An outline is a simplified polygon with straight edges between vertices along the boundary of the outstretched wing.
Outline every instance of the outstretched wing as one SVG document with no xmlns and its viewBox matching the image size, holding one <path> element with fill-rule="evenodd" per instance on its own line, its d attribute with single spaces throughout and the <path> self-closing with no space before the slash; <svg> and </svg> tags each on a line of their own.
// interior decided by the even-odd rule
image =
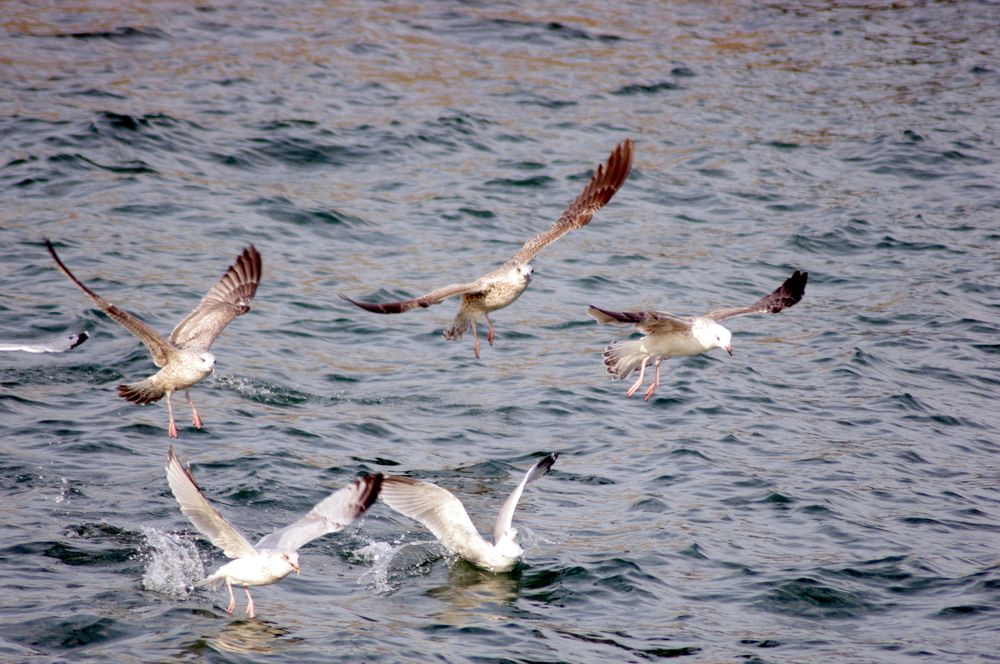
<svg viewBox="0 0 1000 664">
<path fill-rule="evenodd" d="M 502 536 L 508 531 L 511 526 L 514 513 L 525 486 L 546 474 L 558 458 L 558 453 L 551 453 L 531 467 L 522 480 L 505 502 L 494 525 L 493 534 L 493 541 L 496 545 Z"/>
<path fill-rule="evenodd" d="M 761 313 L 777 313 L 798 303 L 803 297 L 808 276 L 807 272 L 796 270 L 782 285 L 750 306 L 717 310 L 707 313 L 707 317 L 719 321 L 738 316 Z"/>
<path fill-rule="evenodd" d="M 691 318 L 673 315 L 667 312 L 648 311 L 623 312 L 606 310 L 590 305 L 587 312 L 600 323 L 626 323 L 635 324 L 640 331 L 646 334 L 657 332 L 679 332 L 689 329 L 691 325 Z"/>
<path fill-rule="evenodd" d="M 171 334 L 170 341 L 181 348 L 207 350 L 225 327 L 237 317 L 250 311 L 250 304 L 256 292 L 262 273 L 262 261 L 259 252 L 250 244 L 238 257 L 192 312 L 175 327 Z"/>
<path fill-rule="evenodd" d="M 627 138 L 613 150 L 605 166 L 599 165 L 591 179 L 580 194 L 567 208 L 556 222 L 547 230 L 537 235 L 524 244 L 510 261 L 515 263 L 526 264 L 544 248 L 571 230 L 586 225 L 597 211 L 607 204 L 622 185 L 630 172 L 633 154 L 633 142 Z"/>
<path fill-rule="evenodd" d="M 333 493 L 319 503 L 303 517 L 295 522 L 264 537 L 257 544 L 258 549 L 271 549 L 283 551 L 294 551 L 309 542 L 323 535 L 340 531 L 360 516 L 372 505 L 379 495 L 383 479 L 381 473 L 360 477 L 350 485 Z"/>
<path fill-rule="evenodd" d="M 433 484 L 402 476 L 389 476 L 383 481 L 381 499 L 392 509 L 420 522 L 426 527 L 451 551 L 460 552 L 468 549 L 470 542 L 483 539 L 471 521 L 462 503 L 449 491 Z"/>
<path fill-rule="evenodd" d="M 58 256 L 50 240 L 44 239 L 45 244 L 50 254 L 55 261 L 58 269 L 91 298 L 109 316 L 128 330 L 146 345 L 157 367 L 162 367 L 167 363 L 171 355 L 175 352 L 168 342 L 149 326 L 128 312 L 103 299 L 73 275 Z"/>
<path fill-rule="evenodd" d="M 224 553 L 228 558 L 239 558 L 256 555 L 255 549 L 205 498 L 189 471 L 183 467 L 177 458 L 171 445 L 168 449 L 168 461 L 166 469 L 168 483 L 175 498 L 180 505 L 182 511 L 199 531 Z"/>
<path fill-rule="evenodd" d="M 466 293 L 476 292 L 482 288 L 481 280 L 464 284 L 454 284 L 437 289 L 413 299 L 397 302 L 375 303 L 367 303 L 354 300 L 339 292 L 340 297 L 361 308 L 374 313 L 387 314 L 401 313 L 416 308 L 426 308 L 432 305 L 437 304 L 453 296 Z"/>
</svg>

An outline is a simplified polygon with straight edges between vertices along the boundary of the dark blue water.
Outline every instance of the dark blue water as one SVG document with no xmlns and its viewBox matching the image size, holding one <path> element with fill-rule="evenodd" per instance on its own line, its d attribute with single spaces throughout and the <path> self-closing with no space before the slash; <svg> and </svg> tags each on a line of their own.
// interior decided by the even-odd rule
<svg viewBox="0 0 1000 664">
<path fill-rule="evenodd" d="M 86 329 L 92 340 L 66 355 L 0 354 L 1 658 L 5 661 L 644 661 L 688 655 L 701 662 L 995 661 L 1000 643 L 1000 417 L 995 406 L 1000 382 L 1000 32 L 995 3 L 595 3 L 584 0 L 558 9 L 539 3 L 140 3 L 7 3 L 0 19 L 0 340 L 29 340 Z M 286 524 L 360 472 L 404 473 L 438 482 L 458 494 L 484 533 L 519 475 L 544 452 L 561 452 L 552 473 L 527 489 L 516 519 L 527 548 L 523 567 L 495 576 L 443 556 L 420 526 L 378 504 L 359 524 L 302 549 L 303 574 L 255 591 L 258 620 L 228 617 L 225 593 L 186 588 L 225 560 L 182 516 L 164 480 L 166 408 L 127 405 L 113 386 L 148 376 L 154 367 L 141 344 L 92 306 L 53 266 L 40 240 L 56 240 L 64 261 L 97 291 L 165 333 L 188 312 L 247 242 L 261 249 L 265 274 L 252 311 L 232 324 L 216 343 L 217 373 L 192 391 L 207 428 L 196 432 L 178 398 L 179 449 L 210 499 L 252 539 Z M 552 222 L 617 142 L 636 140 L 635 168 L 621 192 L 590 223 L 539 255 L 533 285 L 514 306 L 496 313 L 497 342 L 474 360 L 470 340 L 443 341 L 456 301 L 391 318 L 364 313 L 336 296 L 406 297 L 483 274 Z M 602 347 L 629 332 L 594 324 L 585 305 L 695 312 L 752 302 L 795 270 L 811 274 L 805 300 L 780 315 L 734 319 L 735 353 L 669 360 L 655 400 L 627 399 L 601 366 Z"/>
</svg>

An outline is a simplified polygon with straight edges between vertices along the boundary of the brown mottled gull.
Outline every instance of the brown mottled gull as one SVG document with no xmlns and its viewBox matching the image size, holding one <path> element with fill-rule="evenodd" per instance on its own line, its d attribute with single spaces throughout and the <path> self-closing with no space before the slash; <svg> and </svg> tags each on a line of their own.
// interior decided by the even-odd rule
<svg viewBox="0 0 1000 664">
<path fill-rule="evenodd" d="M 45 243 L 59 270 L 90 297 L 101 309 L 145 344 L 160 371 L 143 381 L 117 386 L 118 394 L 130 402 L 138 404 L 153 403 L 166 395 L 169 419 L 168 436 L 174 438 L 178 436 L 172 408 L 171 396 L 175 391 L 184 390 L 186 399 L 192 410 L 192 424 L 200 429 L 203 423 L 188 393 L 188 388 L 214 372 L 215 358 L 209 349 L 216 338 L 231 321 L 250 310 L 250 305 L 259 284 L 262 269 L 261 256 L 252 245 L 246 248 L 190 314 L 175 327 L 167 341 L 149 326 L 128 312 L 103 299 L 72 274 L 59 258 L 51 242 L 46 238 Z"/>
<path fill-rule="evenodd" d="M 367 303 L 354 300 L 341 293 L 342 298 L 370 312 L 385 314 L 400 313 L 416 308 L 425 308 L 461 294 L 460 310 L 443 336 L 448 340 L 460 339 L 471 327 L 474 343 L 474 354 L 479 359 L 479 346 L 476 324 L 483 319 L 487 325 L 487 342 L 492 345 L 494 338 L 494 329 L 489 313 L 511 305 L 525 290 L 531 281 L 533 269 L 529 262 L 544 248 L 571 230 L 588 224 L 596 212 L 609 202 L 625 181 L 631 169 L 633 153 L 633 142 L 627 138 L 613 150 L 606 164 L 599 166 L 586 186 L 551 227 L 527 241 L 513 257 L 501 266 L 471 282 L 446 286 L 409 300 L 383 303 Z"/>
</svg>

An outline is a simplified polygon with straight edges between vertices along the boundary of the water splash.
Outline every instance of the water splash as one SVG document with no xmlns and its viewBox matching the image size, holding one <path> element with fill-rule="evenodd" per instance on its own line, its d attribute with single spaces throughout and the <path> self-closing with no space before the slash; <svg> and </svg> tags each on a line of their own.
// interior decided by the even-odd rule
<svg viewBox="0 0 1000 664">
<path fill-rule="evenodd" d="M 279 384 L 252 378 L 234 375 L 223 375 L 216 377 L 214 382 L 217 387 L 235 392 L 243 398 L 266 405 L 279 406 L 299 405 L 315 398 L 313 395 Z"/>
<path fill-rule="evenodd" d="M 423 575 L 429 572 L 431 564 L 442 557 L 440 546 L 435 542 L 411 542 L 394 545 L 388 542 L 373 542 L 353 552 L 354 556 L 371 565 L 371 569 L 361 576 L 358 582 L 370 584 L 377 593 L 388 593 L 394 591 L 399 585 L 399 578 Z"/>
<path fill-rule="evenodd" d="M 63 503 L 64 501 L 68 501 L 68 496 L 70 489 L 68 480 L 64 477 L 60 477 L 60 490 L 59 494 L 53 499 L 55 503 Z"/>
<path fill-rule="evenodd" d="M 143 556 L 146 562 L 142 585 L 145 589 L 177 597 L 186 597 L 190 594 L 193 584 L 205 577 L 204 565 L 199 555 L 198 549 L 192 541 L 181 535 L 161 531 L 143 525 L 142 532 L 146 540 L 147 549 Z"/>
</svg>

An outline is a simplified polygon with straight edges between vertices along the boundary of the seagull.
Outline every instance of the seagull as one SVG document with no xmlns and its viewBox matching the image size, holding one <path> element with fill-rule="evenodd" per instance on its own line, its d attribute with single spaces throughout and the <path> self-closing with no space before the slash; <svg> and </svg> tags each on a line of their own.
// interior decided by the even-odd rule
<svg viewBox="0 0 1000 664">
<path fill-rule="evenodd" d="M 182 511 L 199 531 L 233 561 L 222 566 L 210 576 L 196 584 L 217 587 L 224 581 L 230 594 L 227 613 L 232 614 L 236 604 L 232 584 L 243 585 L 248 600 L 246 614 L 248 618 L 254 618 L 254 603 L 248 587 L 275 583 L 294 571 L 297 575 L 300 570 L 297 549 L 323 535 L 340 531 L 365 512 L 378 496 L 383 479 L 380 473 L 364 476 L 328 496 L 297 521 L 262 538 L 254 546 L 211 505 L 195 482 L 189 470 L 181 465 L 171 445 L 168 449 L 167 478 L 170 488 Z"/>
<path fill-rule="evenodd" d="M 59 353 L 68 351 L 73 349 L 80 345 L 89 339 L 89 334 L 85 331 L 51 339 L 35 344 L 11 343 L 6 342 L 0 343 L 0 351 L 19 351 L 31 353 Z"/>
<path fill-rule="evenodd" d="M 58 257 L 52 243 L 46 238 L 45 244 L 60 271 L 81 289 L 109 316 L 124 327 L 145 344 L 160 371 L 143 381 L 117 386 L 118 395 L 135 404 L 150 404 L 166 396 L 169 419 L 168 437 L 177 439 L 178 433 L 173 414 L 171 398 L 174 392 L 183 389 L 186 401 L 191 406 L 193 426 L 200 429 L 203 423 L 189 395 L 188 388 L 214 372 L 215 356 L 208 350 L 215 339 L 232 320 L 248 311 L 261 277 L 261 256 L 253 245 L 248 246 L 209 291 L 194 310 L 174 328 L 168 340 L 130 313 L 105 300 L 74 276 Z"/>
<path fill-rule="evenodd" d="M 489 543 L 480 535 L 459 499 L 447 490 L 430 483 L 400 476 L 389 476 L 383 480 L 381 498 L 390 508 L 418 521 L 430 530 L 447 549 L 475 565 L 492 572 L 505 572 L 511 570 L 524 553 L 517 541 L 519 531 L 511 526 L 514 511 L 526 485 L 546 474 L 558 458 L 558 453 L 551 453 L 533 465 L 503 505 L 493 527 L 493 544 Z"/>
<path fill-rule="evenodd" d="M 541 250 L 571 230 L 588 224 L 596 212 L 608 203 L 625 181 L 630 171 L 633 153 L 633 142 L 627 139 L 613 149 L 606 165 L 600 165 L 586 186 L 552 226 L 526 242 L 514 256 L 500 267 L 471 282 L 444 286 L 412 299 L 398 302 L 370 303 L 357 301 L 341 293 L 340 297 L 367 311 L 383 314 L 401 313 L 418 307 L 425 308 L 461 294 L 459 310 L 450 327 L 442 335 L 449 340 L 459 339 L 471 328 L 476 359 L 480 357 L 477 324 L 484 319 L 488 328 L 487 341 L 492 346 L 494 338 L 494 327 L 488 313 L 511 305 L 526 289 L 531 281 L 534 269 L 529 263 Z"/>
<path fill-rule="evenodd" d="M 798 303 L 803 298 L 808 272 L 796 270 L 782 285 L 750 306 L 723 309 L 710 312 L 702 316 L 687 317 L 656 311 L 619 312 L 606 310 L 590 305 L 587 312 L 601 323 L 633 323 L 646 337 L 635 341 L 614 342 L 606 347 L 603 356 L 608 373 L 620 381 L 639 368 L 639 377 L 626 393 L 627 398 L 633 396 L 643 382 L 646 366 L 653 361 L 656 371 L 654 380 L 644 394 L 645 400 L 649 400 L 660 383 L 660 366 L 662 360 L 669 357 L 698 355 L 715 348 L 723 349 L 732 356 L 731 332 L 719 322 L 737 316 L 762 313 L 777 313 Z"/>
</svg>

